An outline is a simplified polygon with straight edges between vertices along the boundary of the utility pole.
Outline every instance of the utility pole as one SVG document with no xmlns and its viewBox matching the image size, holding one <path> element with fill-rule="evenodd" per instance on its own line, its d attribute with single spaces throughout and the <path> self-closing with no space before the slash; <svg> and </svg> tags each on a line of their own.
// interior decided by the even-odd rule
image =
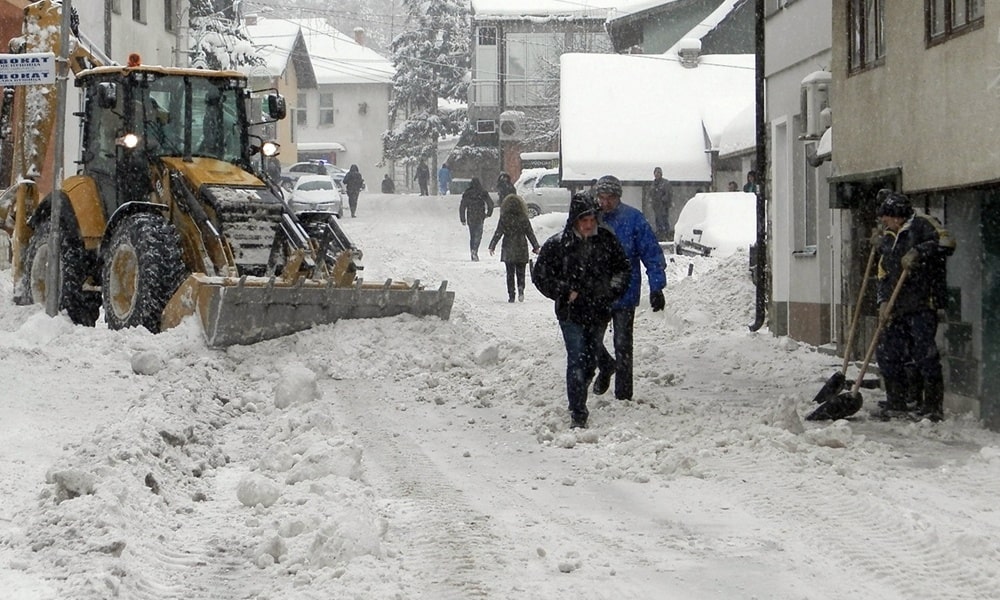
<svg viewBox="0 0 1000 600">
<path fill-rule="evenodd" d="M 57 95 L 55 122 L 54 169 L 53 192 L 51 196 L 51 208 L 50 227 L 47 254 L 46 288 L 45 299 L 46 313 L 53 317 L 58 314 L 62 288 L 61 273 L 61 214 L 65 209 L 61 189 L 64 166 L 65 120 L 67 97 L 69 35 L 71 24 L 72 0 L 63 0 L 62 5 L 60 40 L 60 51 L 57 59 L 56 83 Z"/>
</svg>

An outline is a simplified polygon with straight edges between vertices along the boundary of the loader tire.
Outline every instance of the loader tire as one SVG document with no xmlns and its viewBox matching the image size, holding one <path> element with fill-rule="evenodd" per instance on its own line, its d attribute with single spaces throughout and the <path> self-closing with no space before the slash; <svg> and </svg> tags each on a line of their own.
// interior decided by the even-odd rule
<svg viewBox="0 0 1000 600">
<path fill-rule="evenodd" d="M 142 326 L 154 333 L 160 332 L 162 315 L 164 308 L 187 274 L 181 255 L 179 235 L 173 225 L 157 214 L 137 213 L 126 218 L 114 231 L 108 244 L 102 267 L 105 319 L 110 329 L 119 329 Z"/>
<path fill-rule="evenodd" d="M 94 326 L 98 317 L 101 305 L 101 296 L 98 292 L 84 291 L 83 284 L 87 280 L 90 267 L 88 255 L 78 234 L 73 227 L 63 226 L 61 240 L 61 265 L 62 291 L 58 310 L 65 310 L 74 324 L 89 326 Z M 14 300 L 19 304 L 44 304 L 46 300 L 46 282 L 49 256 L 49 242 L 51 222 L 46 221 L 39 224 L 32 235 L 25 253 L 21 279 L 19 287 L 21 292 Z"/>
</svg>

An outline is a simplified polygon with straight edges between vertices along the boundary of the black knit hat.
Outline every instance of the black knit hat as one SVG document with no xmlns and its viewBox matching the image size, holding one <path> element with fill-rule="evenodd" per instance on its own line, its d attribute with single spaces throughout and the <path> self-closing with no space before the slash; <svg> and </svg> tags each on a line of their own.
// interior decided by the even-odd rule
<svg viewBox="0 0 1000 600">
<path fill-rule="evenodd" d="M 904 218 L 908 218 L 914 214 L 912 206 L 908 197 L 901 193 L 892 191 L 886 194 L 878 208 L 876 214 L 880 217 L 884 216 Z"/>
<path fill-rule="evenodd" d="M 584 216 L 597 214 L 599 209 L 598 205 L 589 194 L 583 193 L 575 193 L 571 198 L 569 209 L 569 216 L 567 221 L 567 225 L 574 225 L 578 219 Z"/>
<path fill-rule="evenodd" d="M 605 175 L 598 179 L 595 188 L 595 195 L 608 194 L 621 198 L 622 194 L 622 185 L 619 179 L 612 175 Z"/>
</svg>

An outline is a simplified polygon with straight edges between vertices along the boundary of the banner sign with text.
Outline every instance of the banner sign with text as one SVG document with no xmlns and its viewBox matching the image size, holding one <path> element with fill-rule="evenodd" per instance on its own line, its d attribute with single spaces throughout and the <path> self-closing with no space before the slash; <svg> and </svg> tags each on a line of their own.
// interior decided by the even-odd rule
<svg viewBox="0 0 1000 600">
<path fill-rule="evenodd" d="M 0 54 L 0 86 L 51 84 L 55 84 L 55 55 L 51 53 Z"/>
</svg>

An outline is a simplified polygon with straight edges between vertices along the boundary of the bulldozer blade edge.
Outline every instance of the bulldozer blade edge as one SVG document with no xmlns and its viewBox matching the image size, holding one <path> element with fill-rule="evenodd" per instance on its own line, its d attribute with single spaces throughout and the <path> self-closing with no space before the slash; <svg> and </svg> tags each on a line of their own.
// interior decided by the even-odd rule
<svg viewBox="0 0 1000 600">
<path fill-rule="evenodd" d="M 188 278 L 174 295 L 164 312 L 163 329 L 175 326 L 187 315 L 197 314 L 208 347 L 221 347 L 250 344 L 279 337 L 342 319 L 377 318 L 408 314 L 420 317 L 435 316 L 443 320 L 449 319 L 455 293 L 447 290 L 447 282 L 443 282 L 439 289 L 425 290 L 416 282 L 410 285 L 390 280 L 381 285 L 359 283 L 350 287 L 336 287 L 330 282 L 301 279 L 292 283 L 277 279 L 246 277 L 237 279 L 205 276 L 197 273 Z"/>
<path fill-rule="evenodd" d="M 843 390 L 846 382 L 846 377 L 844 373 L 839 371 L 830 376 L 830 377 L 814 398 L 812 402 L 819 404 L 827 401 L 833 398 Z"/>
</svg>

